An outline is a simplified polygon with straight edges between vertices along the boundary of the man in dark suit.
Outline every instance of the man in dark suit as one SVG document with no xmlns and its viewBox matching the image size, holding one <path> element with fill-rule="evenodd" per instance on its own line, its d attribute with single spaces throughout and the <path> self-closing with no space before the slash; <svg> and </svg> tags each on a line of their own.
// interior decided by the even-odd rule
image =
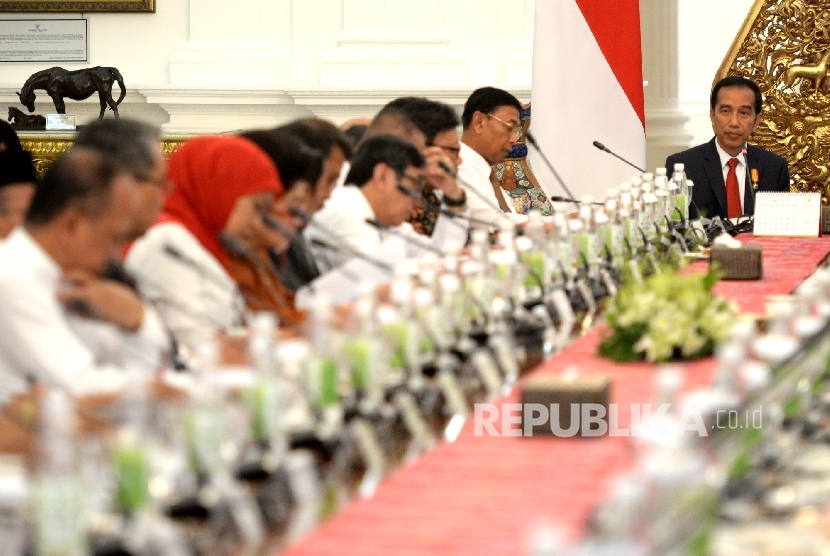
<svg viewBox="0 0 830 556">
<path fill-rule="evenodd" d="M 756 191 L 768 191 L 789 192 L 790 180 L 786 159 L 758 147 L 748 145 L 747 141 L 761 119 L 762 99 L 760 90 L 756 84 L 750 80 L 739 76 L 729 76 L 719 81 L 713 88 L 710 99 L 710 117 L 715 135 L 709 142 L 669 156 L 666 161 L 666 167 L 671 176 L 675 163 L 684 163 L 687 177 L 694 182 L 690 216 L 695 218 L 699 209 L 700 216 L 730 218 L 754 214 L 755 196 Z"/>
</svg>

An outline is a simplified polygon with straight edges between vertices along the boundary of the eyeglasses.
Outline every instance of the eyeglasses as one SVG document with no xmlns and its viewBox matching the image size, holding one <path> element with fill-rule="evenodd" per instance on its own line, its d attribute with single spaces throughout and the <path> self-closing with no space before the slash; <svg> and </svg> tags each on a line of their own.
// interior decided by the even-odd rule
<svg viewBox="0 0 830 556">
<path fill-rule="evenodd" d="M 440 148 L 446 151 L 455 157 L 459 156 L 461 148 L 459 147 L 440 145 L 431 143 L 426 146 L 432 146 Z"/>
<path fill-rule="evenodd" d="M 509 133 L 516 136 L 516 138 L 519 138 L 522 128 L 521 123 L 517 124 L 512 124 L 497 117 L 492 114 L 488 113 L 485 115 L 503 124 L 507 128 Z"/>
<path fill-rule="evenodd" d="M 398 185 L 410 190 L 420 195 L 423 191 L 425 187 L 425 181 L 420 178 L 415 178 L 411 176 L 404 174 L 397 174 L 399 181 Z M 401 183 L 399 183 L 404 180 L 408 180 L 413 186 L 407 186 Z"/>
</svg>

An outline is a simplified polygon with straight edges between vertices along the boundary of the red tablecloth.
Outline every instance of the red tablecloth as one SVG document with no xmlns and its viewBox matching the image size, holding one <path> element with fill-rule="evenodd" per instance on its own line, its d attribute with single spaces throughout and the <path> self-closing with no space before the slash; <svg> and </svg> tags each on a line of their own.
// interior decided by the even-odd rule
<svg viewBox="0 0 830 556">
<path fill-rule="evenodd" d="M 619 437 L 580 439 L 475 436 L 471 419 L 455 443 L 439 446 L 409 467 L 401 468 L 386 479 L 372 500 L 357 500 L 298 543 L 283 552 L 287 555 L 418 555 L 435 554 L 480 556 L 523 553 L 526 549 L 528 532 L 535 523 L 544 522 L 561 526 L 568 535 L 581 536 L 587 515 L 608 493 L 612 480 L 631 469 L 634 461 L 629 438 Z M 762 313 L 764 295 L 788 293 L 812 271 L 830 249 L 830 238 L 810 239 L 756 238 L 741 236 L 744 241 L 758 243 L 763 247 L 764 279 L 752 282 L 719 282 L 716 292 L 739 303 L 743 311 Z M 628 428 L 631 404 L 652 401 L 654 364 L 618 364 L 596 356 L 597 346 L 605 329 L 601 326 L 528 375 L 560 372 L 569 365 L 577 365 L 582 372 L 605 374 L 613 378 L 611 402 L 620 405 L 620 427 Z M 715 363 L 710 359 L 684 364 L 687 389 L 710 384 Z M 515 392 L 497 403 L 516 402 Z M 696 263 L 695 267 L 705 270 L 705 263 Z"/>
</svg>

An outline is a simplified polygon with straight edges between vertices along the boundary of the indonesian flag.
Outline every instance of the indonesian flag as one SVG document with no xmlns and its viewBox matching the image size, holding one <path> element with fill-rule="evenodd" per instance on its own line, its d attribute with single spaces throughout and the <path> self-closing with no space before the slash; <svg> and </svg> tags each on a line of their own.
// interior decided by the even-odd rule
<svg viewBox="0 0 830 556">
<path fill-rule="evenodd" d="M 635 169 L 609 154 L 594 147 L 592 142 L 597 141 L 641 168 L 645 167 L 644 103 L 639 8 L 639 0 L 537 0 L 535 16 L 531 125 L 530 130 L 542 150 L 573 194 L 603 197 L 607 188 L 616 187 L 637 173 Z M 549 195 L 567 196 L 532 145 L 529 152 L 534 173 Z"/>
</svg>

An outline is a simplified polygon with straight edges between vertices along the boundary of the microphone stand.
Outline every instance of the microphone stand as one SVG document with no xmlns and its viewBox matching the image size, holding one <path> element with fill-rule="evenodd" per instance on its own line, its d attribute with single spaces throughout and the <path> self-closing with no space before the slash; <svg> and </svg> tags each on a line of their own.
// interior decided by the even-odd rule
<svg viewBox="0 0 830 556">
<path fill-rule="evenodd" d="M 533 146 L 540 155 L 548 168 L 552 173 L 570 199 L 570 202 L 578 203 L 572 199 L 576 198 L 566 185 L 559 174 L 553 166 L 544 152 L 539 146 L 531 132 L 528 130 L 526 134 L 527 141 Z"/>
<path fill-rule="evenodd" d="M 592 145 L 603 151 L 608 153 L 622 161 L 642 173 L 646 173 L 646 170 L 636 165 L 619 155 L 612 151 L 604 145 L 598 141 L 593 141 Z"/>
<path fill-rule="evenodd" d="M 384 271 L 391 273 L 393 269 L 390 265 L 358 250 L 338 240 L 337 245 L 318 239 L 312 239 L 309 243 L 337 253 L 344 253 L 361 259 Z M 307 225 L 317 229 L 330 238 L 336 239 L 337 235 L 330 229 L 314 220 L 306 213 L 298 209 L 290 208 L 289 213 L 298 218 L 305 221 Z"/>
<path fill-rule="evenodd" d="M 441 256 L 445 255 L 442 250 L 430 244 L 421 242 L 413 238 L 408 236 L 396 228 L 382 223 L 375 219 L 367 218 L 364 222 L 380 230 L 389 232 L 391 234 L 404 240 L 404 241 L 422 249 L 428 250 Z"/>
<path fill-rule="evenodd" d="M 368 255 L 350 247 L 345 245 L 337 246 L 319 239 L 314 238 L 309 242 L 313 245 L 338 253 L 344 253 L 361 259 L 384 271 L 391 273 L 393 269 L 391 266 Z M 346 273 L 344 269 L 339 269 L 347 274 L 351 274 L 355 279 L 360 278 L 352 273 Z"/>
<path fill-rule="evenodd" d="M 561 202 L 569 202 L 577 204 L 582 203 L 576 199 L 559 196 L 551 196 L 548 198 L 552 201 Z M 604 203 L 600 202 L 592 202 L 591 204 L 600 206 L 604 206 Z"/>
</svg>

